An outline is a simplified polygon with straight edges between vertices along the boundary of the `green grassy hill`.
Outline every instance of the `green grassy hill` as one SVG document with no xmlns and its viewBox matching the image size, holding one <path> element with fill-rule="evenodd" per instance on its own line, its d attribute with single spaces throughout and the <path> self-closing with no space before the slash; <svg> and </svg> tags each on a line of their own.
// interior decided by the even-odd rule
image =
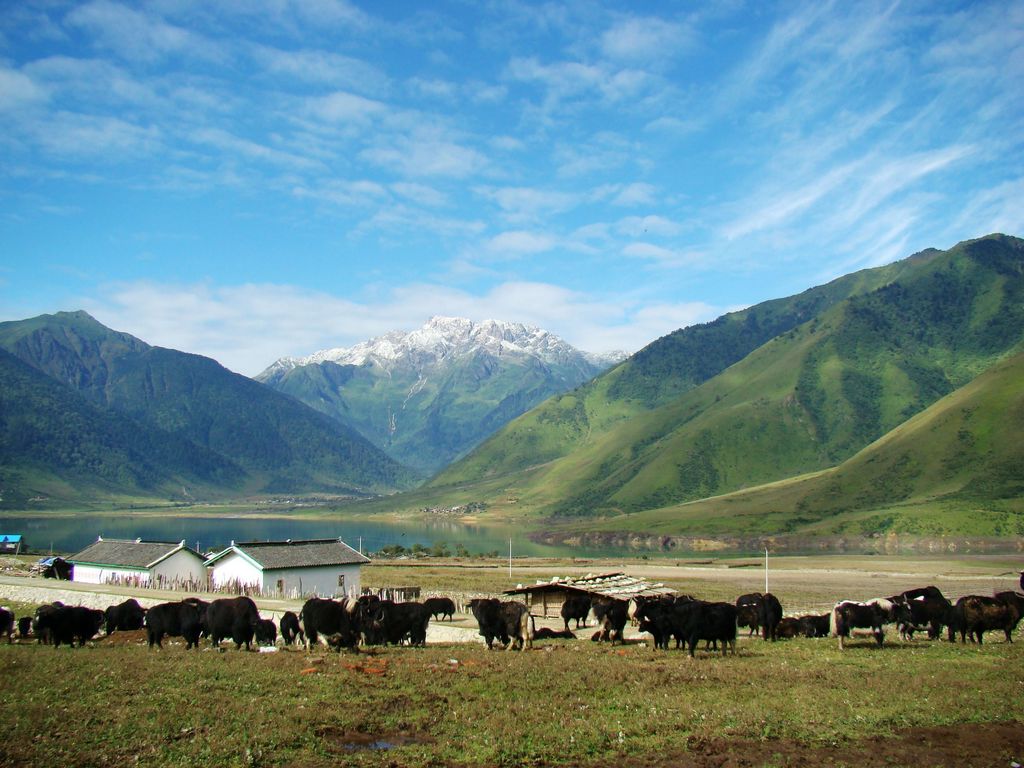
<svg viewBox="0 0 1024 768">
<path fill-rule="evenodd" d="M 377 493 L 411 485 L 415 475 L 368 443 L 365 439 L 332 419 L 243 376 L 232 373 L 208 358 L 151 346 L 128 335 L 111 331 L 83 312 L 46 315 L 25 321 L 0 323 L 0 346 L 42 373 L 63 384 L 97 408 L 112 411 L 175 441 L 194 444 L 200 456 L 212 454 L 245 472 L 244 488 L 251 492 L 280 493 L 324 492 L 343 493 Z"/>
<path fill-rule="evenodd" d="M 486 478 L 494 504 L 510 498 L 524 511 L 567 517 L 615 516 L 662 508 L 833 467 L 1008 355 L 1024 338 L 1024 240 L 994 236 L 961 244 L 946 252 L 930 251 L 883 269 L 882 274 L 858 276 L 859 286 L 883 285 L 864 291 L 847 287 L 843 300 L 821 302 L 821 311 L 767 342 L 721 373 L 654 408 L 621 396 L 630 362 L 572 394 L 553 399 L 518 420 L 435 480 L 434 487 L 471 487 Z"/>
<path fill-rule="evenodd" d="M 656 534 L 775 534 L 799 531 L 805 534 L 835 535 L 891 532 L 924 535 L 1024 536 L 1024 378 L 1024 353 L 1019 353 L 993 367 L 880 438 L 835 468 L 691 503 L 641 512 L 624 519 L 608 519 L 588 528 L 595 530 L 620 530 L 623 526 Z"/>
<path fill-rule="evenodd" d="M 942 256 L 940 251 L 930 249 L 899 262 L 882 267 L 860 271 L 790 297 L 770 301 L 723 316 L 710 323 L 691 326 L 658 339 L 610 371 L 564 395 L 553 397 L 513 422 L 471 454 L 439 474 L 432 484 L 442 486 L 470 483 L 523 470 L 570 454 L 580 445 L 620 423 L 668 403 L 724 371 L 773 338 L 790 331 L 851 297 L 876 290 Z"/>
</svg>

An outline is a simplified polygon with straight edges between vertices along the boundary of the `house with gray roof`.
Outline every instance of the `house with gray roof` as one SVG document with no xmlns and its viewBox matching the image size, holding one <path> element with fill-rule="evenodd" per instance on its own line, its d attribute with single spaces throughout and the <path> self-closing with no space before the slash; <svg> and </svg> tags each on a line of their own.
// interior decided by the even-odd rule
<svg viewBox="0 0 1024 768">
<path fill-rule="evenodd" d="M 206 560 L 212 589 L 248 594 L 279 595 L 296 598 L 314 595 L 327 597 L 342 596 L 358 596 L 361 591 L 361 567 L 370 560 L 339 539 L 231 543 L 228 548 Z"/>
<path fill-rule="evenodd" d="M 207 574 L 203 557 L 182 542 L 158 542 L 154 541 L 106 539 L 99 537 L 96 541 L 67 560 L 73 565 L 72 580 L 78 582 L 102 584 L 108 583 L 138 586 L 145 585 L 196 590 L 207 588 Z"/>
</svg>

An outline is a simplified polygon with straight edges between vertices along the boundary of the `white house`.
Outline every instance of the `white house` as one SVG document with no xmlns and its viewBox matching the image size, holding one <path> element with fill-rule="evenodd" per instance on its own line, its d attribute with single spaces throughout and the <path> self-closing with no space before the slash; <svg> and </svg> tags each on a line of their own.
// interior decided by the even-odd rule
<svg viewBox="0 0 1024 768">
<path fill-rule="evenodd" d="M 241 592 L 258 591 L 263 594 L 279 594 L 299 597 L 308 595 L 331 596 L 358 596 L 361 590 L 360 575 L 361 567 L 370 560 L 339 539 L 232 543 L 230 547 L 206 560 L 212 589 L 226 589 Z"/>
<path fill-rule="evenodd" d="M 207 582 L 207 574 L 203 557 L 186 546 L 184 542 L 159 542 L 136 540 L 105 540 L 101 538 L 67 560 L 73 565 L 72 581 L 101 584 L 106 583 L 139 585 L 148 584 L 171 587 L 181 587 L 194 590 L 205 589 Z"/>
</svg>

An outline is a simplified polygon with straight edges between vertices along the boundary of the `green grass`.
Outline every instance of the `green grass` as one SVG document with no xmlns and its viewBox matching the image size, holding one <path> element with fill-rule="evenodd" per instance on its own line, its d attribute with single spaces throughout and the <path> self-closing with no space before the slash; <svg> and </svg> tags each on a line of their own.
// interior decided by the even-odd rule
<svg viewBox="0 0 1024 768">
<path fill-rule="evenodd" d="M 398 765 L 593 765 L 685 754 L 695 739 L 722 737 L 756 741 L 784 739 L 812 745 L 887 735 L 909 727 L 1004 721 L 1023 684 L 1024 645 L 992 642 L 982 647 L 920 642 L 875 649 L 864 643 L 839 653 L 833 641 L 798 640 L 778 643 L 742 642 L 738 656 L 722 659 L 701 651 L 691 662 L 682 651 L 653 652 L 644 644 L 611 649 L 584 641 L 544 645 L 525 653 L 489 652 L 478 646 L 393 648 L 356 656 L 290 651 L 271 654 L 204 651 L 187 653 L 178 646 L 154 653 L 139 645 L 112 646 L 102 640 L 84 649 L 55 649 L 31 645 L 0 646 L 0 667 L 6 684 L 0 694 L 0 756 L 5 764 L 68 765 L 246 765 L 261 766 Z M 400 744 L 384 752 L 352 747 L 370 739 Z"/>
</svg>

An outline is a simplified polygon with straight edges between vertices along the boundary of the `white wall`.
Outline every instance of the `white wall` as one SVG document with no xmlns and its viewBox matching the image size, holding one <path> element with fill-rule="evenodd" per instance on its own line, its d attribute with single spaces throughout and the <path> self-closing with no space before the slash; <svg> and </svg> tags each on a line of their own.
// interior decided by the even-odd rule
<svg viewBox="0 0 1024 768">
<path fill-rule="evenodd" d="M 359 596 L 361 586 L 360 577 L 361 567 L 357 564 L 287 569 L 277 569 L 264 572 L 264 591 L 277 590 L 279 580 L 284 580 L 284 592 L 289 595 L 294 591 L 300 596 L 306 596 L 315 593 L 323 597 L 346 596 Z M 344 587 L 338 587 L 338 576 L 344 576 Z"/>
<path fill-rule="evenodd" d="M 161 577 L 165 580 L 193 581 L 205 584 L 207 576 L 204 560 L 196 555 L 184 550 L 179 551 L 159 563 L 152 569 L 153 577 Z"/>
<path fill-rule="evenodd" d="M 235 552 L 231 552 L 213 564 L 210 574 L 211 587 L 215 589 L 236 581 L 242 584 L 255 586 L 259 587 L 262 583 L 262 571 Z"/>
<path fill-rule="evenodd" d="M 118 568 L 107 566 L 75 564 L 73 569 L 72 580 L 76 582 L 85 583 L 102 584 L 112 580 L 138 578 L 141 583 L 149 582 L 150 575 L 149 571 L 136 569 Z"/>
</svg>

